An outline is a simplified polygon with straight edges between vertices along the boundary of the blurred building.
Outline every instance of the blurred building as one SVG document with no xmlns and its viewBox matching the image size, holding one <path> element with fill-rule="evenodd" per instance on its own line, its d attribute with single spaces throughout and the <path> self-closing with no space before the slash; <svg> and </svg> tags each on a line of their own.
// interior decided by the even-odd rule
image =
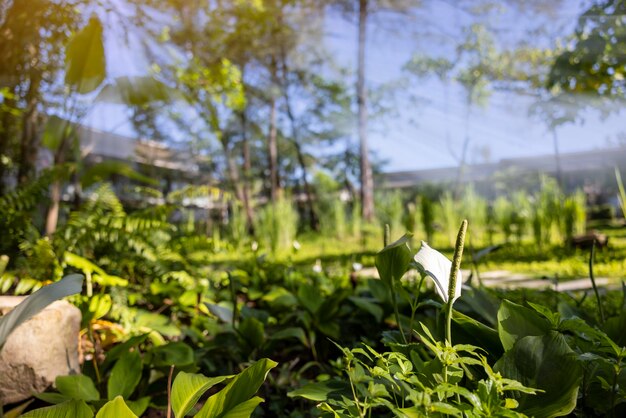
<svg viewBox="0 0 626 418">
<path fill-rule="evenodd" d="M 539 186 L 538 178 L 542 175 L 548 175 L 557 179 L 564 191 L 569 192 L 583 188 L 588 194 L 614 194 L 617 190 L 615 175 L 615 167 L 626 175 L 626 146 L 581 152 L 563 153 L 557 158 L 554 154 L 541 156 L 503 159 L 498 162 L 465 166 L 460 173 L 458 167 L 453 167 L 385 173 L 381 175 L 381 186 L 390 189 L 401 189 L 414 188 L 426 185 L 450 186 L 459 182 L 465 184 L 472 183 L 481 194 L 492 197 L 507 191 L 522 188 L 531 190 Z"/>
</svg>

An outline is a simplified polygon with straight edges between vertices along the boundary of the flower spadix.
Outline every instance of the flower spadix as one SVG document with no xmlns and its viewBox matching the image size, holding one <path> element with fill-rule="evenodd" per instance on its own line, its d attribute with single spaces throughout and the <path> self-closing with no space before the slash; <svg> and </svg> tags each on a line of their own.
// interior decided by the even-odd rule
<svg viewBox="0 0 626 418">
<path fill-rule="evenodd" d="M 452 265 L 451 261 L 438 251 L 430 247 L 426 242 L 422 241 L 420 250 L 417 253 L 414 258 L 416 266 L 422 275 L 427 275 L 434 281 L 437 294 L 441 297 L 444 302 L 448 304 L 448 290 Z M 461 295 L 462 279 L 460 269 L 457 273 L 457 278 L 454 293 L 453 301 L 457 299 Z"/>
</svg>

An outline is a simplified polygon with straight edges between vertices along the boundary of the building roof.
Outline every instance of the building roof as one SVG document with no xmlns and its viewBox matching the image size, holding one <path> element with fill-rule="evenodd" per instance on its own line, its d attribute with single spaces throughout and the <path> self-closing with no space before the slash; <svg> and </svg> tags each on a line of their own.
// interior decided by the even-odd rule
<svg viewBox="0 0 626 418">
<path fill-rule="evenodd" d="M 472 165 L 467 165 L 463 170 L 461 182 L 468 183 L 485 181 L 491 178 L 494 174 L 507 171 L 513 171 L 520 176 L 539 173 L 556 174 L 557 170 L 557 164 L 555 154 L 532 157 L 526 157 L 502 159 L 498 162 Z M 563 174 L 606 170 L 615 167 L 624 167 L 626 163 L 626 146 L 612 148 L 560 154 L 559 158 L 560 170 Z M 382 178 L 382 186 L 386 188 L 406 188 L 425 183 L 442 183 L 455 182 L 459 174 L 458 166 L 441 168 L 383 173 Z"/>
</svg>

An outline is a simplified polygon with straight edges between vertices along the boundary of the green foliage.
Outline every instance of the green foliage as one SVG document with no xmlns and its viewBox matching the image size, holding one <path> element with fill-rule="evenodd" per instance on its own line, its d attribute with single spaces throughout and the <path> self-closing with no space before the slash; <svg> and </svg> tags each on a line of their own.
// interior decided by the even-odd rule
<svg viewBox="0 0 626 418">
<path fill-rule="evenodd" d="M 106 72 L 106 66 L 103 41 L 102 26 L 98 18 L 92 17 L 84 28 L 73 36 L 69 41 L 66 50 L 66 56 L 65 63 L 66 67 L 65 82 L 79 93 L 84 94 L 89 93 L 96 89 L 104 79 Z"/>
<path fill-rule="evenodd" d="M 266 378 L 268 373 L 272 368 L 276 367 L 277 363 L 268 359 L 261 359 L 253 365 L 245 369 L 228 383 L 225 388 L 210 397 L 205 403 L 196 416 L 200 418 L 241 417 L 249 417 L 254 409 L 263 399 L 254 396 Z"/>
<path fill-rule="evenodd" d="M 265 247 L 275 254 L 291 247 L 296 236 L 298 217 L 297 213 L 288 199 L 283 198 L 274 203 L 269 204 L 260 210 L 257 217 L 256 230 Z"/>
</svg>

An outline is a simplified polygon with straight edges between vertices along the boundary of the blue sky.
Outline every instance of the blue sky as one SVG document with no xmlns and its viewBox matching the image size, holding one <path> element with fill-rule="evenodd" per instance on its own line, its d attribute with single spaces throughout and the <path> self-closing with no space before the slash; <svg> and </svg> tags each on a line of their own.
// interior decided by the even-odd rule
<svg viewBox="0 0 626 418">
<path fill-rule="evenodd" d="M 453 84 L 446 90 L 443 84 L 433 79 L 414 81 L 393 104 L 394 110 L 383 118 L 371 121 L 369 129 L 371 151 L 375 158 L 388 162 L 383 167 L 384 171 L 393 171 L 454 166 L 459 162 L 452 155 L 450 148 L 459 149 L 466 134 L 465 123 L 466 108 L 462 88 Z M 431 1 L 414 19 L 394 20 L 393 15 L 380 15 L 371 22 L 368 34 L 367 81 L 373 88 L 406 76 L 401 69 L 414 53 L 435 56 L 448 56 L 461 37 L 461 29 L 476 19 L 461 8 L 454 6 L 454 1 Z M 504 92 L 494 92 L 485 107 L 472 109 L 468 132 L 471 139 L 468 155 L 468 162 L 496 161 L 503 158 L 549 154 L 553 152 L 552 138 L 540 118 L 528 116 L 528 107 L 533 103 L 528 97 Z M 490 14 L 484 19 L 496 30 L 499 42 L 503 44 L 520 40 L 529 28 L 547 25 L 549 33 L 532 40 L 536 46 L 550 45 L 557 38 L 571 32 L 582 7 L 579 0 L 563 0 L 549 13 L 538 15 L 501 10 Z M 565 125 L 558 130 L 561 152 L 590 150 L 614 144 L 623 127 L 623 111 L 603 121 L 593 110 L 583 114 L 584 123 Z M 325 27 L 326 46 L 339 64 L 355 72 L 356 52 L 356 25 L 336 15 Z M 108 39 L 108 46 L 117 51 L 114 63 L 109 61 L 109 71 L 113 77 L 121 75 L 139 75 L 147 71 L 147 63 L 137 59 L 136 54 L 119 40 Z M 122 134 L 132 134 L 129 124 L 125 122 L 125 111 L 119 107 L 98 105 L 87 117 L 86 122 L 103 130 L 113 130 Z M 407 100 L 408 93 L 422 98 L 417 105 Z M 357 142 L 356 125 L 350 134 L 352 141 Z M 431 35 L 423 35 L 426 27 Z"/>
</svg>

